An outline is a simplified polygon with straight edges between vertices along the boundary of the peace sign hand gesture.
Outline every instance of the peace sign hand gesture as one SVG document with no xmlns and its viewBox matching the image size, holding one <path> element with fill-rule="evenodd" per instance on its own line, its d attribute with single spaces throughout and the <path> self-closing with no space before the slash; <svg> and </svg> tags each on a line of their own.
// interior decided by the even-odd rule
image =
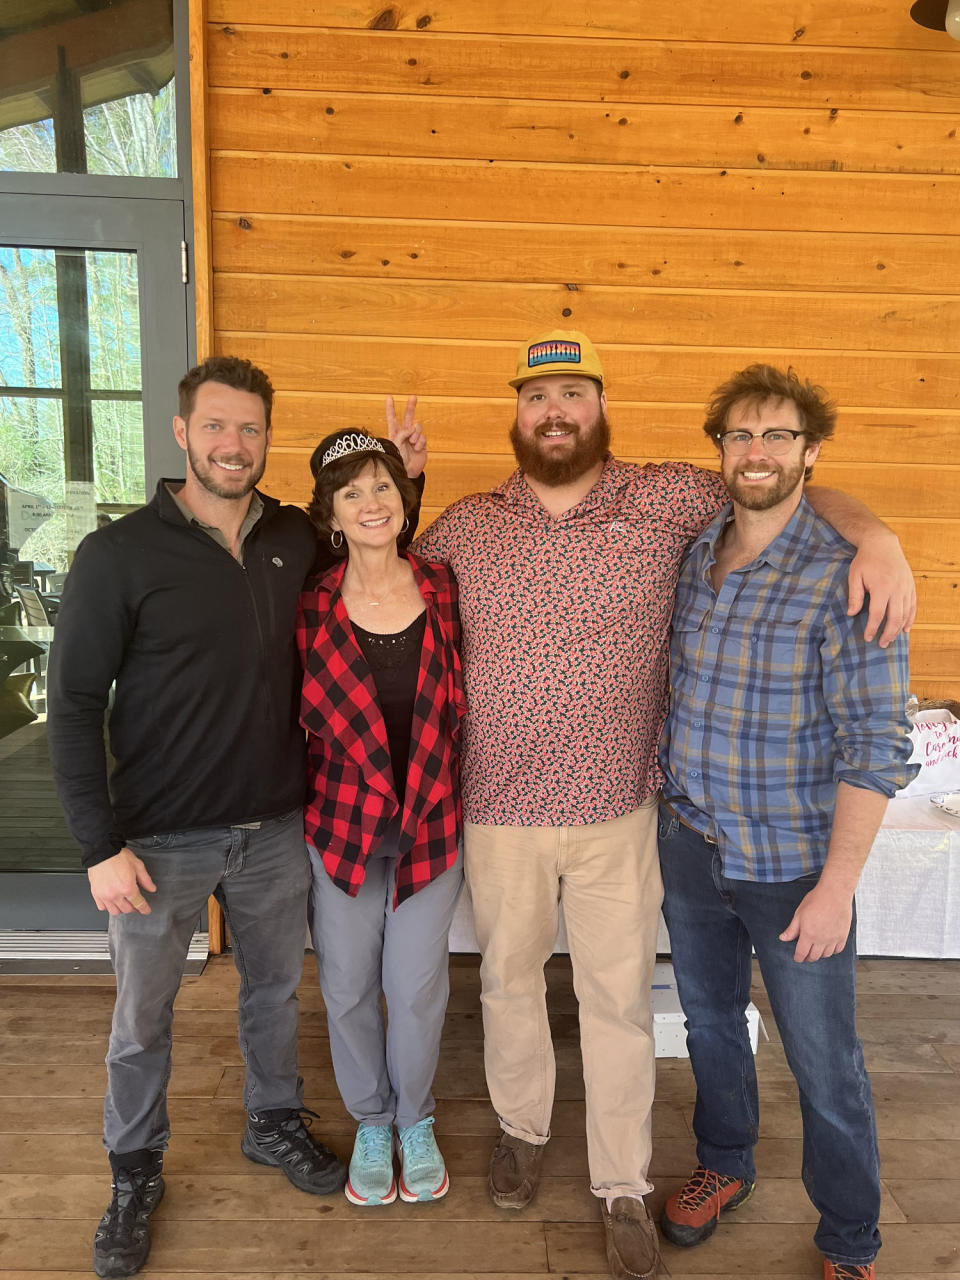
<svg viewBox="0 0 960 1280">
<path fill-rule="evenodd" d="M 427 445 L 421 426 L 415 419 L 417 395 L 409 395 L 402 421 L 398 421 L 393 396 L 388 396 L 385 403 L 388 437 L 397 447 L 402 457 L 407 474 L 410 479 L 415 479 L 423 472 L 427 458 Z"/>
</svg>

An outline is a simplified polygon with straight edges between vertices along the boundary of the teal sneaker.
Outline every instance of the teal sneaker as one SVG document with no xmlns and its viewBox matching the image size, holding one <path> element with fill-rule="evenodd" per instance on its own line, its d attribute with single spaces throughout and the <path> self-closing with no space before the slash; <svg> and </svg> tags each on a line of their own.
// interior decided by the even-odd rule
<svg viewBox="0 0 960 1280">
<path fill-rule="evenodd" d="M 344 1191 L 348 1201 L 359 1206 L 377 1206 L 392 1203 L 397 1197 L 397 1188 L 393 1165 L 393 1142 L 391 1125 L 369 1125 L 362 1122 L 358 1128 Z"/>
<path fill-rule="evenodd" d="M 405 1202 L 431 1201 L 443 1197 L 449 1189 L 449 1180 L 444 1161 L 433 1133 L 434 1117 L 430 1116 L 408 1128 L 398 1128 L 398 1146 L 401 1160 L 400 1195 Z"/>
</svg>

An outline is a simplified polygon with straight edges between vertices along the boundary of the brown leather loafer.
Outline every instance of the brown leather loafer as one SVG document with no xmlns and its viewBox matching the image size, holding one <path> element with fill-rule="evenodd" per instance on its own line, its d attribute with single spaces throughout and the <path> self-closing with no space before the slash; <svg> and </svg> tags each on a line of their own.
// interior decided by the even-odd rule
<svg viewBox="0 0 960 1280">
<path fill-rule="evenodd" d="M 533 1199 L 538 1186 L 544 1146 L 532 1144 L 505 1132 L 501 1132 L 500 1138 L 491 1155 L 488 1183 L 488 1190 L 493 1203 L 501 1208 L 522 1209 Z"/>
<path fill-rule="evenodd" d="M 613 1200 L 612 1209 L 608 1211 L 605 1200 L 601 1200 L 601 1209 L 605 1231 L 608 1266 L 612 1280 L 655 1280 L 660 1266 L 660 1250 L 656 1231 L 642 1200 L 622 1195 Z"/>
</svg>

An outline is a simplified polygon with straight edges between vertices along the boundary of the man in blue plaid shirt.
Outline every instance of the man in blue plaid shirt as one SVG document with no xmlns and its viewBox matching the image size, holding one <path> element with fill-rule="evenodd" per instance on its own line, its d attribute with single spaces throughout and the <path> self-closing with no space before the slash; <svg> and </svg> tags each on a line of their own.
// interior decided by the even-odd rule
<svg viewBox="0 0 960 1280">
<path fill-rule="evenodd" d="M 803 1179 L 821 1219 L 814 1240 L 824 1256 L 824 1280 L 873 1280 L 879 1246 L 879 1166 L 873 1105 L 855 1025 L 855 887 L 889 798 L 914 775 L 904 710 L 909 684 L 906 636 L 885 647 L 865 642 L 863 615 L 848 616 L 846 576 L 853 549 L 805 501 L 802 489 L 822 444 L 834 431 L 835 411 L 820 388 L 765 365 L 753 365 L 716 390 L 704 428 L 720 449 L 721 473 L 732 501 L 691 546 L 681 572 L 674 614 L 671 653 L 672 697 L 661 753 L 665 776 L 659 835 L 665 913 L 697 1090 L 694 1118 L 698 1165 L 688 1182 L 666 1203 L 660 1229 L 675 1245 L 698 1245 L 714 1231 L 720 1214 L 743 1204 L 754 1188 L 758 1111 L 756 1075 L 745 1022 L 754 947 L 790 1068 L 799 1086 L 804 1138 Z"/>
</svg>

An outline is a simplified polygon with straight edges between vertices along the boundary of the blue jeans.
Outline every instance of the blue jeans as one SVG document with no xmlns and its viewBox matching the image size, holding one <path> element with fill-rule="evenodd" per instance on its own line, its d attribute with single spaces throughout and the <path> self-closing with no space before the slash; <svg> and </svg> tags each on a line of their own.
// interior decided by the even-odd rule
<svg viewBox="0 0 960 1280">
<path fill-rule="evenodd" d="M 298 983 L 302 974 L 306 933 L 306 907 L 310 874 L 303 838 L 302 815 L 300 808 L 254 826 L 217 827 L 153 835 L 127 842 L 146 865 L 158 891 L 146 894 L 152 914 L 130 913 L 109 918 L 110 949 L 117 980 L 117 994 L 107 1058 L 108 1082 L 104 1113 L 104 1145 L 113 1153 L 165 1149 L 170 1135 L 165 1093 L 170 1073 L 173 1012 L 191 938 L 208 897 L 214 893 L 224 910 L 239 978 L 239 1040 L 246 1066 L 243 1105 L 251 1111 L 300 1107 L 302 1085 L 297 1070 Z"/>
<path fill-rule="evenodd" d="M 794 962 L 795 944 L 778 941 L 802 899 L 817 882 L 817 874 L 789 882 L 763 883 L 725 878 L 718 849 L 660 807 L 660 855 L 665 894 L 663 910 L 670 935 L 673 965 L 688 1032 L 687 1043 L 698 1092 L 693 1121 L 699 1163 L 713 1171 L 749 1181 L 755 1180 L 753 1152 L 759 1125 L 757 1081 L 745 1016 L 751 985 L 751 943 L 756 955 L 789 1065 L 798 1085 L 803 1129 L 803 1183 L 821 1217 L 814 1242 L 828 1260 L 862 1265 L 874 1260 L 881 1243 L 877 1225 L 880 1207 L 879 1161 L 872 1097 L 855 1024 L 856 946 L 854 925 L 843 951 L 815 962 Z"/>
</svg>

